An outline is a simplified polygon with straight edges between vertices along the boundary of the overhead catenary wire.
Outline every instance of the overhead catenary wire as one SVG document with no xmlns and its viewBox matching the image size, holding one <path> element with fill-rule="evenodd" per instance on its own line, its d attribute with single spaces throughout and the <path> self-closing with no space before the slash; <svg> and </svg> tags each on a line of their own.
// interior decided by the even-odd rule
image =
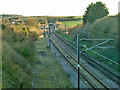
<svg viewBox="0 0 120 90">
<path fill-rule="evenodd" d="M 95 59 L 95 58 L 90 57 L 87 53 L 83 53 L 80 55 L 84 56 L 89 59 L 89 60 L 93 62 L 105 70 L 108 70 L 106 71 L 114 75 L 118 78 L 120 78 L 119 75 L 120 74 L 118 74 L 107 67 L 105 66 L 107 62 L 108 63 L 109 63 L 108 60 L 105 60 L 106 63 L 102 64 L 104 62 L 100 62 L 96 60 Z M 68 41 L 64 39 L 66 37 L 59 38 L 62 36 L 58 35 L 60 34 L 54 33 L 62 42 L 66 44 L 66 45 L 71 47 L 71 49 L 75 49 L 73 50 L 77 51 L 77 47 L 76 49 L 75 45 L 74 45 L 71 43 L 70 45 L 69 41 Z M 116 64 L 111 64 L 110 62 L 111 66 L 115 66 L 114 65 L 116 66 Z M 114 78 L 112 78 L 115 82 L 117 80 Z M 103 60 L 105 59 L 100 58 Z M 105 74 L 107 73 L 102 72 Z M 68 49 L 67 51 L 69 52 Z M 68 40 L 70 40 L 69 38 Z M 76 42 L 75 40 L 74 42 Z M 111 78 L 111 74 L 110 77 Z M 82 49 L 82 48 L 81 47 L 81 49 Z M 71 52 L 71 54 L 72 54 L 72 53 Z M 77 60 L 76 59 L 76 61 L 77 61 Z M 101 70 L 100 69 L 100 71 L 101 71 Z M 118 81 L 118 83 L 119 83 L 119 82 Z"/>
<path fill-rule="evenodd" d="M 108 42 L 110 40 L 107 40 L 94 46 L 86 49 L 85 51 L 87 51 L 97 47 L 103 44 Z"/>
<path fill-rule="evenodd" d="M 91 51 L 96 54 L 110 61 L 115 64 L 119 65 L 120 67 L 120 64 L 105 56 L 95 51 L 91 50 L 92 49 L 107 42 L 110 40 L 106 40 L 106 41 L 94 46 L 90 48 L 84 47 L 84 45 L 80 44 L 79 45 L 87 49 L 84 51 L 84 52 L 90 50 L 88 51 Z M 64 39 L 77 45 L 77 43 L 75 42 L 62 37 L 62 36 L 59 35 L 60 37 Z M 80 51 L 80 54 L 83 53 L 83 51 Z"/>
<path fill-rule="evenodd" d="M 115 64 L 119 65 L 120 67 L 120 64 L 116 62 L 111 59 L 106 57 L 101 54 L 99 54 L 99 53 L 92 50 L 89 51 L 95 52 L 94 53 L 99 55 L 100 56 L 101 56 Z"/>
<path fill-rule="evenodd" d="M 82 40 L 87 41 L 96 41 L 94 40 L 98 41 L 97 40 L 99 41 L 104 40 L 102 41 L 107 40 L 115 40 L 113 39 L 90 39 L 82 38 L 80 40 L 84 41 Z"/>
<path fill-rule="evenodd" d="M 91 30 L 87 32 L 93 31 L 96 32 L 100 34 L 101 33 L 101 34 L 105 34 L 105 35 L 113 37 L 113 35 L 114 37 L 118 37 L 119 36 L 115 36 L 114 35 L 106 33 L 100 32 L 96 30 L 91 29 Z M 86 33 L 88 33 L 79 29 L 75 29 L 78 31 Z"/>
<path fill-rule="evenodd" d="M 90 31 L 93 31 L 103 35 L 104 34 L 106 36 L 110 36 L 110 37 L 115 39 L 109 39 L 111 40 L 115 40 L 113 41 L 118 42 L 118 36 L 114 36 L 114 35 L 101 32 L 94 30 L 93 29 L 89 31 L 85 31 L 80 29 L 76 29 L 76 30 L 81 32 L 84 33 L 88 34 Z M 101 37 L 99 38 L 102 40 L 101 38 L 104 38 L 100 35 L 97 35 L 97 37 Z M 90 41 L 92 41 L 91 39 Z M 96 40 L 97 40 L 97 39 L 96 38 Z M 98 40 L 99 40 L 100 39 L 98 39 Z M 103 40 L 104 40 L 105 39 L 103 39 Z"/>
</svg>

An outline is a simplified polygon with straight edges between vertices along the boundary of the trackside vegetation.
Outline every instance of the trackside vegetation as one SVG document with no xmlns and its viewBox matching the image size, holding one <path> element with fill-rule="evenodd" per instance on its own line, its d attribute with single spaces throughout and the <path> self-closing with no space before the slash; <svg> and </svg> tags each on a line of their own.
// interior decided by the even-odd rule
<svg viewBox="0 0 120 90">
<path fill-rule="evenodd" d="M 26 26 L 28 25 L 12 25 L 8 23 L 6 19 L 4 19 L 2 25 L 2 72 L 2 87 L 5 88 L 20 88 L 21 84 L 23 88 L 31 88 L 32 86 L 32 84 L 30 83 L 32 80 L 32 67 L 36 59 L 35 58 L 35 48 L 34 41 L 36 37 L 37 33 L 32 32 L 29 30 L 31 29 Z"/>
</svg>

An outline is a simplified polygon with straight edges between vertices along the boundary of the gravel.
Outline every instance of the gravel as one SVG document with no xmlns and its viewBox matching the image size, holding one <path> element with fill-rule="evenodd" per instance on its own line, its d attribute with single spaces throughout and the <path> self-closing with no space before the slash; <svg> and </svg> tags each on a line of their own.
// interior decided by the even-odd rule
<svg viewBox="0 0 120 90">
<path fill-rule="evenodd" d="M 56 54 L 56 59 L 58 62 L 62 67 L 65 72 L 69 75 L 70 79 L 76 89 L 78 86 L 78 79 L 76 78 L 78 78 L 77 74 L 68 63 L 65 59 L 64 57 L 63 59 L 63 57 L 60 53 L 55 47 L 51 42 L 51 51 L 55 56 Z M 88 88 L 82 80 L 80 80 L 80 88 Z M 48 38 L 46 37 L 47 42 L 48 40 Z"/>
</svg>

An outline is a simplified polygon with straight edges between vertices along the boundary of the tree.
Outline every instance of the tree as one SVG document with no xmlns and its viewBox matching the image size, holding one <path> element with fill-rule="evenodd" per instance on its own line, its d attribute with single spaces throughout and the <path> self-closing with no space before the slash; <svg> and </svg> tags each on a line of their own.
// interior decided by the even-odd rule
<svg viewBox="0 0 120 90">
<path fill-rule="evenodd" d="M 2 28 L 3 32 L 6 26 L 3 24 L 2 25 Z"/>
<path fill-rule="evenodd" d="M 38 24 L 38 20 L 34 19 L 28 19 L 26 22 L 27 25 L 32 26 L 38 27 L 39 23 Z"/>
<path fill-rule="evenodd" d="M 92 3 L 87 7 L 87 11 L 86 9 L 84 16 L 83 14 L 83 21 L 84 25 L 88 23 L 87 22 L 93 23 L 91 22 L 93 22 L 97 19 L 101 18 L 108 15 L 109 13 L 107 8 L 106 5 L 101 2 L 98 2 L 94 3 L 96 4 Z"/>
</svg>

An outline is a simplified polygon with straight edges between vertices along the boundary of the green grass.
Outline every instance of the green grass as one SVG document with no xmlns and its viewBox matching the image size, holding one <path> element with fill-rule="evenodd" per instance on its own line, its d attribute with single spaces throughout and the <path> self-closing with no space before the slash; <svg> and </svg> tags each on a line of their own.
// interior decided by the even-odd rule
<svg viewBox="0 0 120 90">
<path fill-rule="evenodd" d="M 36 64 L 35 67 L 35 72 L 38 72 L 35 75 L 35 88 L 72 88 L 74 87 L 70 81 L 69 75 L 66 73 L 65 73 L 63 69 L 56 60 L 55 56 L 51 53 L 50 49 L 47 48 L 48 44 L 47 46 L 47 43 L 45 39 L 38 39 L 40 40 L 36 41 L 36 52 L 44 51 L 46 54 L 46 56 L 42 56 L 41 54 L 37 54 L 37 57 L 40 63 L 41 61 L 41 64 L 39 65 Z"/>
<path fill-rule="evenodd" d="M 118 62 L 118 51 L 114 50 L 114 48 L 112 49 L 103 49 L 95 48 L 93 49 L 96 53 L 97 52 L 102 55 L 108 58 L 113 60 L 114 61 Z M 106 64 L 111 67 L 117 70 L 118 70 L 118 66 L 104 58 L 90 51 L 85 52 L 95 59 L 104 63 L 105 64 Z M 70 35 L 65 34 L 59 31 L 57 31 L 57 35 L 58 34 L 67 40 L 68 40 L 68 44 L 69 43 L 75 47 L 76 47 L 76 44 L 75 44 L 69 41 L 71 40 L 72 42 L 72 36 Z M 84 44 L 89 48 L 96 45 L 100 43 L 102 41 L 95 42 L 97 43 L 89 42 L 80 41 L 80 42 L 83 46 Z M 82 50 L 82 51 L 86 49 L 81 47 L 80 46 L 80 50 Z M 77 40 L 73 41 L 76 42 L 76 41 Z"/>
<path fill-rule="evenodd" d="M 92 49 L 95 51 L 113 60 L 114 61 L 118 62 L 118 57 L 120 50 L 118 47 L 118 16 L 107 16 L 105 17 L 104 17 L 95 21 L 95 22 L 90 24 L 90 23 L 85 26 L 84 27 L 83 29 L 82 27 L 80 31 L 76 31 L 76 29 L 80 29 L 80 27 L 78 27 L 78 25 L 72 30 L 68 33 L 72 34 L 70 35 L 77 34 L 75 35 L 79 34 L 81 38 L 89 38 L 98 39 L 103 38 L 101 39 L 106 39 L 110 38 L 111 39 L 115 39 L 112 41 L 110 41 L 103 45 L 100 46 L 105 46 L 109 45 L 114 47 L 116 48 L 108 49 L 97 49 L 99 48 Z M 90 55 L 98 59 L 102 59 L 102 61 L 109 65 L 116 68 L 116 66 L 112 64 L 112 65 L 110 64 L 112 63 L 102 57 L 97 55 L 96 55 L 90 51 L 88 52 L 86 52 Z M 86 41 L 88 42 L 81 42 L 81 44 L 84 44 L 89 47 L 96 45 L 101 42 L 103 41 L 96 41 L 90 42 Z"/>
<path fill-rule="evenodd" d="M 64 38 L 65 38 L 69 40 L 73 39 L 72 38 L 72 37 L 59 31 L 56 31 L 56 33 L 63 37 Z"/>
<path fill-rule="evenodd" d="M 94 58 L 93 59 L 97 60 L 101 62 L 102 62 L 110 67 L 111 67 L 117 70 L 118 72 L 119 70 L 118 65 L 115 64 L 110 61 L 109 60 L 102 57 L 90 51 L 85 52 Z M 103 52 L 103 54 L 100 50 L 99 52 L 97 51 L 95 50 L 97 49 L 93 50 L 101 54 L 102 55 L 106 56 L 107 57 L 105 54 L 107 53 Z M 110 53 L 110 52 L 109 51 L 109 53 Z M 109 58 L 109 57 L 108 56 L 108 58 Z M 114 61 L 115 61 L 115 60 L 114 59 Z"/>
<path fill-rule="evenodd" d="M 77 20 L 79 21 L 62 21 L 63 24 L 67 26 L 75 26 L 82 23 L 84 21 L 81 20 Z"/>
</svg>

